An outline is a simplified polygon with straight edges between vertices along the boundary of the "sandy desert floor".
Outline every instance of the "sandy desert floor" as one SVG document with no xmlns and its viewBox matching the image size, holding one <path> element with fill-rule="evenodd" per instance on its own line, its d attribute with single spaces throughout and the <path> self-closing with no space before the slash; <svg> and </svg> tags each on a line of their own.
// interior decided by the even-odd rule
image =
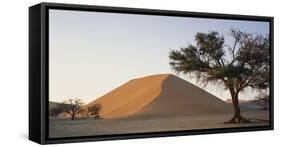
<svg viewBox="0 0 281 147">
<path fill-rule="evenodd" d="M 263 121 L 253 121 L 252 123 L 244 124 L 224 124 L 223 122 L 231 118 L 232 114 L 222 114 L 224 115 L 200 116 L 180 116 L 152 118 L 137 118 L 109 120 L 103 119 L 104 120 L 84 119 L 80 120 L 58 119 L 49 119 L 49 137 L 52 138 L 64 137 L 83 136 L 103 135 L 114 134 L 140 133 L 147 132 L 156 132 L 178 130 L 192 130 L 197 129 L 220 128 L 242 127 L 253 126 L 265 126 L 269 125 L 269 122 Z M 269 111 L 259 110 L 253 111 L 247 111 L 242 113 L 245 118 L 252 119 L 256 119 L 269 120 Z"/>
</svg>

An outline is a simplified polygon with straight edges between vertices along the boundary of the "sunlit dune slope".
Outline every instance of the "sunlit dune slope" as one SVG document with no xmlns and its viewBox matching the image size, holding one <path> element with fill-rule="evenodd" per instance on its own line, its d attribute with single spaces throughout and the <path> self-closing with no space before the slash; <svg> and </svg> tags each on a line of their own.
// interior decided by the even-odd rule
<svg viewBox="0 0 281 147">
<path fill-rule="evenodd" d="M 106 119 L 120 118 L 131 117 L 162 117 L 169 116 L 192 115 L 207 115 L 223 113 L 227 112 L 231 112 L 231 107 L 223 101 L 209 93 L 185 80 L 171 74 L 160 74 L 132 80 L 126 83 L 101 97 L 94 101 L 88 104 L 88 106 L 93 104 L 98 103 L 102 104 L 101 116 Z"/>
</svg>

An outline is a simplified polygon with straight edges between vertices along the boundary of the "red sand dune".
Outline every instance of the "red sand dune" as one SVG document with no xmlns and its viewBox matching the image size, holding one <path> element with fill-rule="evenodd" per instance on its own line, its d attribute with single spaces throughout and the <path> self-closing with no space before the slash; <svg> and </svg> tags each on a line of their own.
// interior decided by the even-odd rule
<svg viewBox="0 0 281 147">
<path fill-rule="evenodd" d="M 230 106 L 224 102 L 213 95 L 194 85 L 185 80 L 171 74 L 160 74 L 132 80 L 126 83 L 101 97 L 94 101 L 88 104 L 88 106 L 93 104 L 98 103 L 102 104 L 101 116 L 106 119 L 109 118 L 122 118 L 130 116 L 131 117 L 156 117 L 171 116 L 194 115 L 209 115 L 221 113 L 231 112 L 232 110 Z"/>
</svg>

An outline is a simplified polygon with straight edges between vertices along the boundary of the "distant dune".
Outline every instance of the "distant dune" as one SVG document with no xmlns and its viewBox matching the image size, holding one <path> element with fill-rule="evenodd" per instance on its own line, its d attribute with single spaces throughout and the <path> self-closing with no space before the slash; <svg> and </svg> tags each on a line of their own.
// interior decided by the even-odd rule
<svg viewBox="0 0 281 147">
<path fill-rule="evenodd" d="M 56 102 L 49 101 L 49 110 L 56 107 L 56 108 L 66 106 L 67 104 L 60 103 Z"/>
<path fill-rule="evenodd" d="M 185 80 L 171 74 L 160 74 L 132 80 L 126 83 L 92 102 L 87 105 L 88 106 L 98 103 L 102 104 L 103 107 L 100 114 L 104 118 L 108 119 L 130 117 L 144 118 L 151 117 L 160 117 L 190 115 L 208 115 L 225 113 L 232 112 L 232 107 L 228 104 L 213 95 L 194 85 Z"/>
<path fill-rule="evenodd" d="M 269 99 L 266 99 L 262 98 L 264 99 L 260 99 L 246 100 L 239 100 L 240 109 L 244 111 L 255 110 L 264 110 L 266 108 L 267 110 L 270 106 L 270 102 Z M 231 104 L 232 104 L 232 100 L 230 99 L 228 99 L 224 102 Z"/>
<path fill-rule="evenodd" d="M 251 120 L 255 120 L 251 123 L 239 124 L 224 124 L 224 122 L 233 116 L 232 104 L 223 101 L 211 94 L 185 80 L 171 74 L 160 74 L 131 80 L 94 101 L 82 107 L 85 108 L 98 103 L 102 104 L 101 115 L 104 119 L 96 119 L 88 118 L 86 114 L 79 114 L 76 120 L 74 121 L 68 118 L 70 116 L 65 113 L 60 114 L 59 118 L 53 118 L 49 119 L 49 137 L 52 138 L 63 137 L 86 136 L 100 135 L 117 134 L 140 133 L 152 132 L 193 130 L 202 129 L 246 127 L 259 126 L 270 126 L 270 111 L 259 109 L 252 105 L 248 105 L 248 102 L 242 103 L 240 105 L 242 115 Z M 59 103 L 50 103 L 50 107 L 55 107 Z"/>
</svg>

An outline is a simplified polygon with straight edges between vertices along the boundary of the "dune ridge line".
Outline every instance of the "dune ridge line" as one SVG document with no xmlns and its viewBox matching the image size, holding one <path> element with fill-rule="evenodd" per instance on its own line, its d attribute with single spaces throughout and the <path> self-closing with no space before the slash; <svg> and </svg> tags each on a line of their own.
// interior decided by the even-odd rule
<svg viewBox="0 0 281 147">
<path fill-rule="evenodd" d="M 98 103 L 104 105 L 100 113 L 102 117 L 106 119 L 110 119 L 132 117 L 164 117 L 178 115 L 194 115 L 198 114 L 202 115 L 216 114 L 231 111 L 231 107 L 227 104 L 218 98 L 202 89 L 192 84 L 187 81 L 176 76 L 171 74 L 159 74 L 131 80 L 126 83 L 106 94 L 100 97 L 96 100 L 88 104 L 88 106 Z"/>
</svg>

